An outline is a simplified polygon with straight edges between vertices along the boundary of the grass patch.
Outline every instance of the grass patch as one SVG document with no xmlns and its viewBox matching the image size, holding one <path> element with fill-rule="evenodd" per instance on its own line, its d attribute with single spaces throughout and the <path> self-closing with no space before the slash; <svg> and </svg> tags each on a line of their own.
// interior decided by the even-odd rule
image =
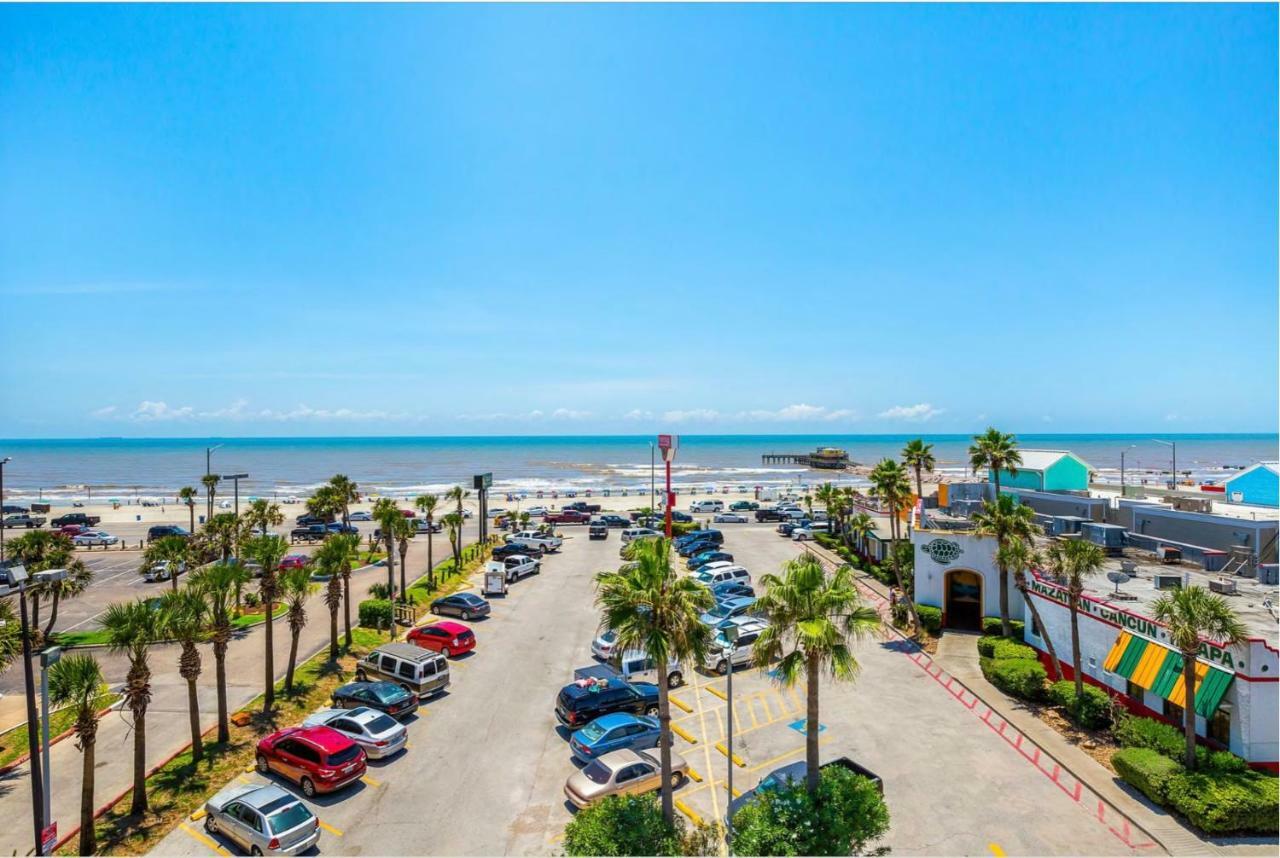
<svg viewBox="0 0 1280 858">
<path fill-rule="evenodd" d="M 243 629 L 264 622 L 265 618 L 265 612 L 259 612 L 255 613 L 247 613 L 235 618 L 231 622 L 232 629 Z M 287 611 L 287 605 L 277 605 L 276 609 L 273 613 L 273 617 L 278 618 L 284 615 Z"/>
<path fill-rule="evenodd" d="M 205 800 L 253 764 L 257 742 L 260 737 L 288 725 L 296 724 L 313 711 L 328 704 L 333 690 L 353 677 L 356 658 L 382 643 L 382 637 L 372 630 L 354 628 L 352 650 L 344 650 L 336 666 L 327 662 L 328 647 L 297 667 L 293 694 L 283 695 L 283 681 L 276 684 L 276 709 L 268 716 L 260 712 L 262 697 L 258 697 L 239 710 L 255 713 L 245 727 L 230 726 L 230 742 L 223 744 L 205 742 L 205 759 L 194 765 L 189 750 L 171 760 L 148 778 L 149 813 L 137 818 L 129 814 L 131 792 L 97 820 L 98 855 L 136 855 L 149 852 L 182 821 L 203 805 Z M 78 842 L 73 837 L 58 855 L 76 855 Z"/>
<path fill-rule="evenodd" d="M 28 732 L 26 722 L 0 735 L 0 766 L 7 765 L 28 752 Z M 58 736 L 73 726 L 75 718 L 74 709 L 63 708 L 53 711 L 50 715 L 50 738 Z M 105 690 L 99 697 L 95 708 L 99 711 L 113 705 L 121 699 L 119 694 Z"/>
<path fill-rule="evenodd" d="M 61 632 L 50 635 L 50 641 L 63 648 L 95 646 L 105 646 L 109 643 L 107 632 L 101 628 L 83 631 Z M 263 612 L 244 614 L 231 620 L 231 625 L 234 630 L 241 630 L 263 622 L 265 617 Z M 274 612 L 274 617 L 278 619 L 287 612 L 287 605 L 280 604 Z"/>
</svg>

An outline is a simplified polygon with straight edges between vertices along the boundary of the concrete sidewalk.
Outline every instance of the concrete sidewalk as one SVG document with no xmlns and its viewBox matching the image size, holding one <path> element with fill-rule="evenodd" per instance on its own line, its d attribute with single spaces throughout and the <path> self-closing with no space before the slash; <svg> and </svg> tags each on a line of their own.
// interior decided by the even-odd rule
<svg viewBox="0 0 1280 858">
<path fill-rule="evenodd" d="M 186 684 L 176 671 L 180 648 L 175 645 L 154 646 L 150 655 L 152 699 L 146 715 L 148 766 L 154 766 L 184 748 L 190 741 Z M 132 786 L 132 721 L 127 711 L 116 710 L 101 718 L 96 743 L 95 804 L 100 807 Z M 227 695 L 229 712 L 234 712 L 262 692 L 265 624 L 250 629 L 230 643 L 227 660 Z M 58 823 L 60 839 L 79 824 L 82 757 L 72 738 L 52 745 L 50 753 L 52 817 Z M 12 823 L 0 829 L 0 854 L 32 854 L 31 809 L 28 764 L 24 764 L 0 777 L 0 817 Z M 308 622 L 299 636 L 299 662 L 329 645 L 328 609 L 323 604 L 323 588 L 307 604 Z M 210 646 L 201 647 L 203 670 L 197 687 L 203 727 L 210 728 L 217 724 L 214 659 Z M 386 581 L 386 567 L 370 566 L 353 573 L 351 582 L 352 622 L 356 623 L 356 605 L 368 596 L 370 585 Z M 278 680 L 286 672 L 290 635 L 285 615 L 274 619 L 275 665 Z M 407 565 L 416 580 L 426 565 L 426 543 L 411 544 Z M 449 556 L 448 549 L 436 552 L 437 564 Z M 123 680 L 123 676 L 107 675 L 112 684 Z"/>
</svg>

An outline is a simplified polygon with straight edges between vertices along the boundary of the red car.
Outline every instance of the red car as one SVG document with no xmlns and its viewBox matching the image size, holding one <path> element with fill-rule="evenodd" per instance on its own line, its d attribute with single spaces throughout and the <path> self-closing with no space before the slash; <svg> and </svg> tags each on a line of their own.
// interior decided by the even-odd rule
<svg viewBox="0 0 1280 858">
<path fill-rule="evenodd" d="M 448 657 L 473 650 L 477 644 L 474 633 L 467 627 L 458 623 L 447 621 L 444 621 L 414 629 L 407 636 L 408 641 L 419 647 L 434 650 Z"/>
<path fill-rule="evenodd" d="M 74 537 L 79 534 L 90 529 L 86 525 L 70 524 L 61 527 L 57 532 L 68 537 Z"/>
<path fill-rule="evenodd" d="M 588 523 L 591 518 L 590 514 L 575 510 L 564 509 L 558 512 L 549 512 L 544 516 L 543 521 L 549 523 Z"/>
<path fill-rule="evenodd" d="M 282 557 L 278 569 L 285 570 L 305 567 L 310 559 L 307 555 L 297 554 L 293 554 Z"/>
<path fill-rule="evenodd" d="M 400 511 L 405 518 L 412 519 L 416 518 L 416 513 L 412 510 L 401 509 Z"/>
<path fill-rule="evenodd" d="M 361 778 L 366 772 L 366 753 L 355 741 L 334 729 L 325 726 L 288 728 L 266 736 L 257 744 L 256 769 L 264 775 L 272 771 L 299 785 L 308 797 L 337 790 Z"/>
</svg>

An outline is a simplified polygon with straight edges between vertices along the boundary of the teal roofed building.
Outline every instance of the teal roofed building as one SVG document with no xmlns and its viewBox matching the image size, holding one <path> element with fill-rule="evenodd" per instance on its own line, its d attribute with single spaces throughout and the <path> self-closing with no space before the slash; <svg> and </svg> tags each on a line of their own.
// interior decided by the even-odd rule
<svg viewBox="0 0 1280 858">
<path fill-rule="evenodd" d="M 1016 473 L 1003 468 L 999 474 L 999 482 L 1002 490 L 1009 488 L 1018 488 L 1036 491 L 1087 491 L 1091 473 L 1095 470 L 1085 461 L 1069 451 L 1023 449 L 1019 451 L 1022 459 L 1022 464 L 1016 467 Z M 989 470 L 988 478 L 994 482 L 995 474 Z"/>
<path fill-rule="evenodd" d="M 1255 464 L 1224 481 L 1226 499 L 1231 502 L 1275 507 L 1280 504 L 1280 461 L 1263 461 Z"/>
</svg>

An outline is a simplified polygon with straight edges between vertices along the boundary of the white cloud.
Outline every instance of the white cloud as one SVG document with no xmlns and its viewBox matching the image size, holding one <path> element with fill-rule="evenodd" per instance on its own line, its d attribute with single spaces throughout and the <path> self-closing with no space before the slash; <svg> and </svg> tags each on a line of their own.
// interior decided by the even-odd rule
<svg viewBox="0 0 1280 858">
<path fill-rule="evenodd" d="M 249 415 L 245 412 L 249 403 L 247 399 L 236 399 L 229 407 L 208 411 L 203 411 L 199 413 L 200 418 L 225 419 L 239 419 Z"/>
<path fill-rule="evenodd" d="M 899 420 L 910 422 L 926 422 L 943 413 L 946 409 L 936 408 L 929 403 L 920 403 L 913 405 L 898 405 L 881 412 L 877 416 L 882 419 Z"/>
<path fill-rule="evenodd" d="M 653 415 L 651 411 L 638 409 L 634 409 L 623 415 L 623 419 L 630 420 L 640 420 L 647 421 L 652 419 Z"/>
<path fill-rule="evenodd" d="M 677 423 L 684 422 L 707 422 L 717 420 L 720 416 L 719 412 L 712 409 L 693 409 L 689 410 L 671 410 L 663 413 L 662 419 L 667 422 Z"/>
<path fill-rule="evenodd" d="M 134 412 L 130 414 L 129 419 L 141 422 L 152 422 L 190 419 L 195 413 L 191 406 L 184 406 L 175 408 L 162 401 L 142 401 Z"/>
<path fill-rule="evenodd" d="M 117 406 L 113 405 L 109 405 L 104 407 L 96 409 L 90 412 L 90 417 L 98 419 L 104 419 L 113 417 L 117 411 Z"/>
<path fill-rule="evenodd" d="M 737 416 L 743 419 L 766 421 L 812 421 L 819 420 L 826 421 L 855 419 L 857 413 L 851 409 L 830 409 L 825 406 L 816 406 L 802 403 L 787 406 L 774 410 L 754 410 L 742 412 Z"/>
<path fill-rule="evenodd" d="M 362 421 L 396 418 L 405 416 L 392 414 L 383 410 L 359 410 L 347 408 L 331 409 L 316 409 L 303 404 L 287 411 L 264 409 L 256 413 L 259 418 L 283 422 L 317 420 Z"/>
<path fill-rule="evenodd" d="M 551 419 L 581 420 L 590 418 L 593 414 L 588 411 L 582 411 L 564 408 L 557 408 L 551 413 Z"/>
</svg>

